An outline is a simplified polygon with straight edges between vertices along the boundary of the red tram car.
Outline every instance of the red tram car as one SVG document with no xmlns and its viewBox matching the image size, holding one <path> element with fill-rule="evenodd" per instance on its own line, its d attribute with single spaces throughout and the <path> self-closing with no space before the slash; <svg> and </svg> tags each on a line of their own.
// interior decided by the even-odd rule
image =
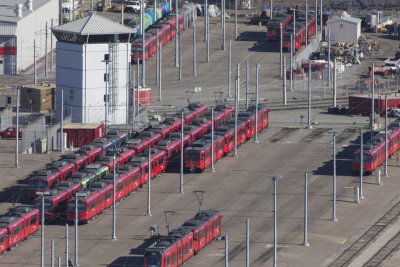
<svg viewBox="0 0 400 267">
<path fill-rule="evenodd" d="M 168 236 L 162 238 L 157 242 L 146 249 L 144 256 L 144 266 L 149 267 L 153 266 L 162 267 L 176 267 L 182 265 L 203 248 L 209 244 L 214 240 L 221 235 L 222 214 L 218 211 L 212 210 L 206 210 L 202 211 L 199 211 L 192 219 L 188 220 L 180 227 L 168 233 Z"/>
<path fill-rule="evenodd" d="M 280 25 L 282 25 L 283 32 L 285 29 L 292 21 L 293 16 L 289 14 L 288 15 L 274 16 L 267 24 L 267 39 L 273 41 L 279 40 L 280 38 Z"/>
</svg>

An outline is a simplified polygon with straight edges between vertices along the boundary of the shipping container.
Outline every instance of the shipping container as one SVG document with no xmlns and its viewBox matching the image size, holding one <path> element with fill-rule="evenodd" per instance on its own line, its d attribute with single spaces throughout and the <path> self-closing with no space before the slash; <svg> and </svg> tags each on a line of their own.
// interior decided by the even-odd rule
<svg viewBox="0 0 400 267">
<path fill-rule="evenodd" d="M 79 147 L 90 144 L 95 138 L 102 137 L 104 134 L 104 124 L 102 123 L 97 124 L 81 123 L 72 123 L 64 125 L 63 130 L 67 135 L 67 146 L 69 147 L 73 146 L 74 147 Z"/>
<path fill-rule="evenodd" d="M 371 109 L 372 101 L 370 95 L 356 95 L 352 96 L 349 96 L 349 109 L 350 113 L 354 114 L 369 115 L 371 114 Z M 379 116 L 384 116 L 385 112 L 385 95 L 375 95 L 374 100 L 374 107 L 375 113 L 381 115 Z M 387 104 L 387 108 L 393 108 L 400 107 L 400 94 L 394 94 L 388 95 Z"/>
</svg>

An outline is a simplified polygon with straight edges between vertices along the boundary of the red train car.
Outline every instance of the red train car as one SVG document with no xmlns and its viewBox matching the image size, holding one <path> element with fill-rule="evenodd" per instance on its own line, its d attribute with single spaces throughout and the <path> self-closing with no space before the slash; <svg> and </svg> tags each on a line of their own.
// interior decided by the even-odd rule
<svg viewBox="0 0 400 267">
<path fill-rule="evenodd" d="M 59 171 L 61 174 L 60 180 L 65 180 L 77 171 L 76 166 L 74 163 L 71 163 L 65 160 L 56 160 L 58 161 L 53 161 L 48 167 L 48 169 Z"/>
<path fill-rule="evenodd" d="M 372 137 L 363 147 L 363 171 L 370 173 L 376 170 L 385 160 L 385 133 L 380 133 Z M 400 129 L 397 128 L 390 131 L 388 135 L 388 157 L 391 157 L 400 147 Z M 360 171 L 361 165 L 361 151 L 359 148 L 353 155 L 353 159 L 352 164 L 353 170 Z"/>
<path fill-rule="evenodd" d="M 32 199 L 36 198 L 36 192 L 43 192 L 47 190 L 52 189 L 57 185 L 57 183 L 63 180 L 61 172 L 53 169 L 45 169 L 37 172 L 33 177 L 28 180 L 28 197 Z"/>
<path fill-rule="evenodd" d="M 291 23 L 292 19 L 292 15 L 282 15 L 280 16 L 274 16 L 267 24 L 267 39 L 273 41 L 279 40 L 280 38 L 280 25 L 282 25 L 283 32 L 287 26 Z"/>
<path fill-rule="evenodd" d="M 101 156 L 103 152 L 101 147 L 97 147 L 92 145 L 84 145 L 86 146 L 82 146 L 78 151 L 79 154 L 87 155 L 88 157 L 88 164 L 90 164 L 98 160 L 100 156 Z"/>
<path fill-rule="evenodd" d="M 7 214 L 0 216 L 0 254 L 7 250 L 9 250 L 27 238 L 35 233 L 39 228 L 39 210 L 37 209 L 25 206 L 20 206 L 10 210 Z"/>
<path fill-rule="evenodd" d="M 66 161 L 69 163 L 73 163 L 75 166 L 75 170 L 79 171 L 80 170 L 84 169 L 89 163 L 90 159 L 89 160 L 89 155 L 76 153 L 71 153 L 62 156 L 61 159 Z"/>
<path fill-rule="evenodd" d="M 194 218 L 187 221 L 180 227 L 168 233 L 168 236 L 162 238 L 154 244 L 153 244 L 145 250 L 144 259 L 144 266 L 148 267 L 152 266 L 167 267 L 176 267 L 182 265 L 203 248 L 209 244 L 219 236 L 221 235 L 222 216 L 219 211 L 211 210 L 206 210 L 204 211 L 199 211 Z"/>
</svg>

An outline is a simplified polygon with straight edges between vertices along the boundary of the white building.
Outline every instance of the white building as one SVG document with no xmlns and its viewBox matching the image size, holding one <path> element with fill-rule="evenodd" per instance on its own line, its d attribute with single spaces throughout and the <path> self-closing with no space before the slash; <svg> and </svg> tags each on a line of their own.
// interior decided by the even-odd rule
<svg viewBox="0 0 400 267">
<path fill-rule="evenodd" d="M 72 122 L 83 123 L 95 123 L 107 121 L 107 124 L 125 124 L 128 118 L 129 90 L 129 77 L 131 61 L 131 45 L 129 41 L 132 29 L 93 13 L 88 16 L 54 28 L 53 32 L 57 39 L 56 48 L 57 55 L 56 64 L 56 110 L 57 118 L 60 119 L 61 102 L 62 92 L 64 101 L 64 115 L 72 114 Z M 105 95 L 108 95 L 108 104 L 106 108 Z M 108 73 L 108 82 L 104 81 Z M 106 63 L 105 57 L 110 58 Z"/>
<path fill-rule="evenodd" d="M 359 38 L 361 35 L 361 19 L 351 17 L 345 12 L 343 12 L 343 15 L 339 17 L 334 17 L 328 20 L 325 33 L 326 40 L 328 40 L 328 30 L 330 30 L 330 36 L 331 43 L 344 42 L 357 43 Z"/>
<path fill-rule="evenodd" d="M 34 59 L 34 45 L 33 40 L 36 39 L 36 54 L 37 58 L 43 57 L 45 52 L 45 38 L 46 21 L 48 28 L 48 49 L 50 49 L 50 33 L 51 21 L 53 20 L 54 25 L 58 25 L 59 7 L 58 9 L 59 0 L 0 0 L 0 74 L 9 74 L 14 75 L 19 73 L 29 67 L 33 65 Z"/>
</svg>

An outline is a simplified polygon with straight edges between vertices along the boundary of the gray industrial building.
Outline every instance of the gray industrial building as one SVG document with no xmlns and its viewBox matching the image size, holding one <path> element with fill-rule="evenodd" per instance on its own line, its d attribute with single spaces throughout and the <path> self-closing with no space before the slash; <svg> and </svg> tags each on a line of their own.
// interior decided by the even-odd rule
<svg viewBox="0 0 400 267">
<path fill-rule="evenodd" d="M 54 25 L 58 25 L 59 9 L 59 0 L 0 0 L 0 75 L 5 74 L 15 75 L 20 73 L 29 67 L 33 65 L 34 59 L 34 38 L 36 41 L 36 58 L 44 57 L 46 46 L 46 22 L 48 29 L 48 38 L 51 33 L 50 27 L 52 20 Z M 47 39 L 48 50 L 50 48 L 50 38 Z"/>
</svg>

